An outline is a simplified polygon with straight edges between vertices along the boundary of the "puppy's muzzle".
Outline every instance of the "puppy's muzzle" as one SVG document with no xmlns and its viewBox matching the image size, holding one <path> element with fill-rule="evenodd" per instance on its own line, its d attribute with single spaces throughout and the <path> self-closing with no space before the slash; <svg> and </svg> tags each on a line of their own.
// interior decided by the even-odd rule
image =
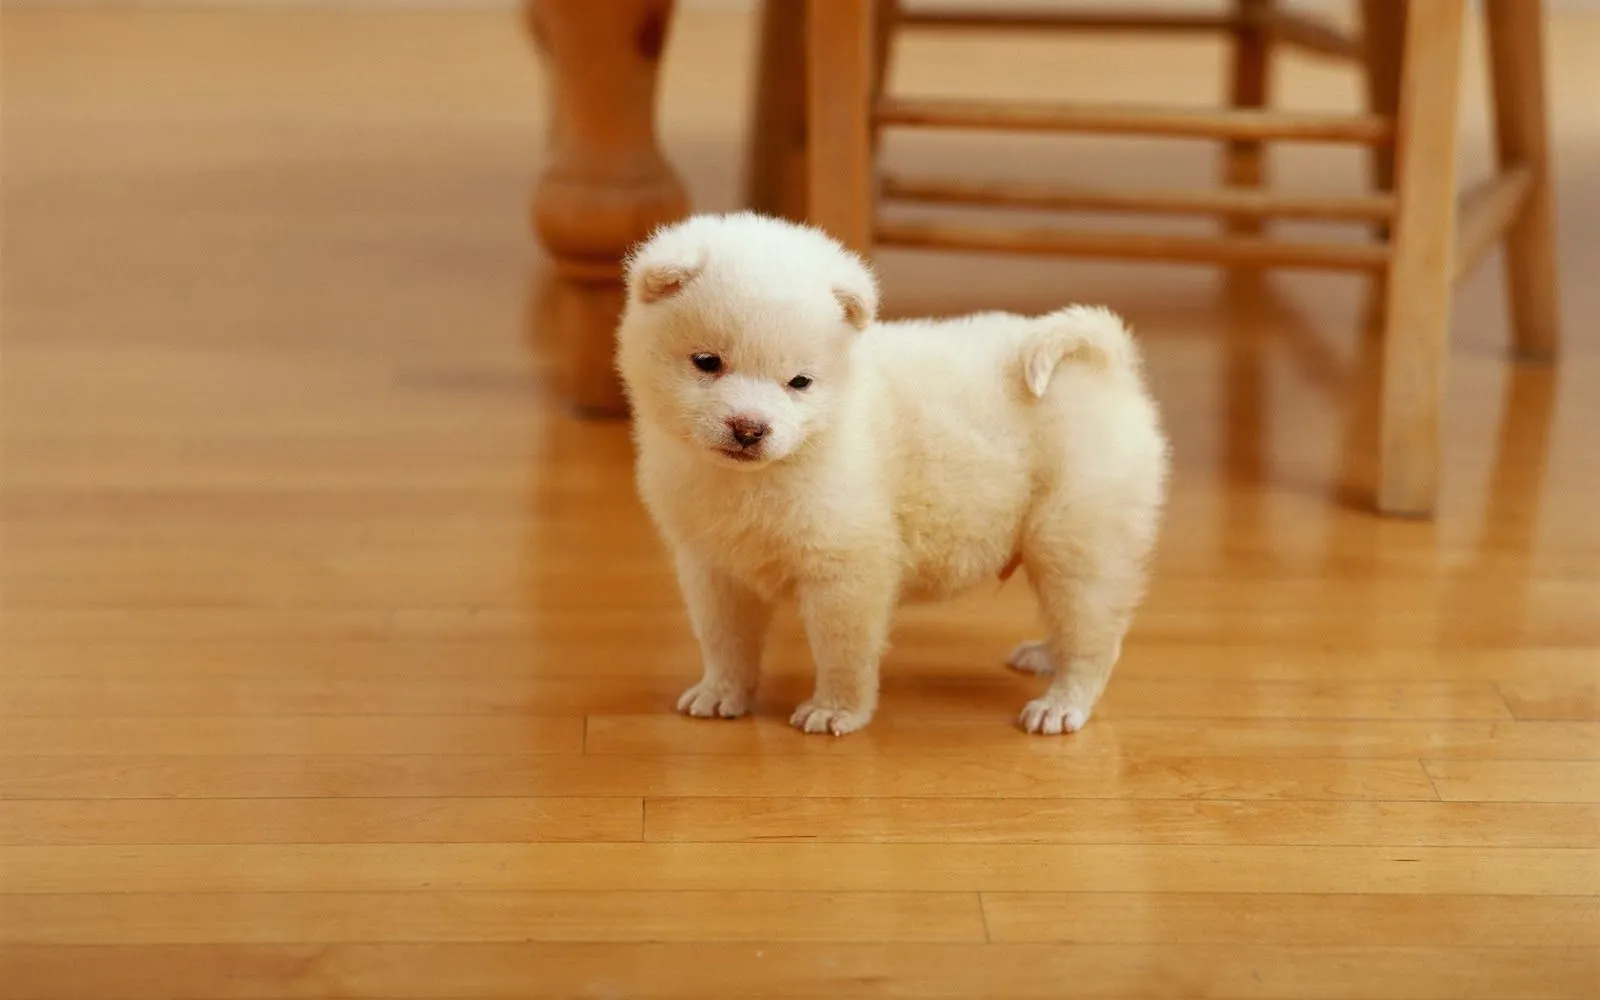
<svg viewBox="0 0 1600 1000">
<path fill-rule="evenodd" d="M 772 430 L 769 424 L 741 416 L 737 416 L 727 419 L 726 424 L 734 446 L 726 449 L 731 456 L 742 458 L 753 458 L 759 453 L 763 441 Z"/>
<path fill-rule="evenodd" d="M 770 425 L 742 417 L 728 419 L 727 424 L 732 437 L 739 446 L 746 448 L 756 447 L 770 431 Z"/>
</svg>

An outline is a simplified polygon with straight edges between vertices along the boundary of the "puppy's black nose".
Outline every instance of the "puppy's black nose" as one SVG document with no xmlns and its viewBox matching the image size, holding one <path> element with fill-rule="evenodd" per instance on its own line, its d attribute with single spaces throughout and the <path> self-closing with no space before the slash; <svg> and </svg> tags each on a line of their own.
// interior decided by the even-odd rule
<svg viewBox="0 0 1600 1000">
<path fill-rule="evenodd" d="M 734 440 L 742 447 L 750 447 L 758 443 L 771 430 L 769 425 L 742 417 L 730 418 L 727 423 Z"/>
</svg>

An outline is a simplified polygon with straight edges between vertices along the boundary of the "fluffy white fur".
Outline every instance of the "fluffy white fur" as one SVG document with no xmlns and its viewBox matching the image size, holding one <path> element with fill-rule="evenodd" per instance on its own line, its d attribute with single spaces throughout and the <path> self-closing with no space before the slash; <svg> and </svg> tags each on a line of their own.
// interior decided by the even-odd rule
<svg viewBox="0 0 1600 1000">
<path fill-rule="evenodd" d="M 619 330 L 619 365 L 634 408 L 640 493 L 675 557 L 684 597 L 703 652 L 704 676 L 678 703 L 690 715 L 736 717 L 747 711 L 757 684 L 764 635 L 775 601 L 796 598 L 816 662 L 816 690 L 790 720 L 805 732 L 847 733 L 865 726 L 876 708 L 879 664 L 897 602 L 943 598 L 989 583 L 1019 557 L 1040 603 L 1048 638 L 1018 647 L 1010 661 L 1016 669 L 1055 674 L 1046 692 L 1023 707 L 1020 724 L 1031 733 L 1069 733 L 1084 725 L 1112 670 L 1142 590 L 1165 491 L 1167 447 L 1134 343 L 1117 317 L 1102 309 L 1074 307 L 1036 318 L 989 312 L 952 320 L 877 323 L 875 281 L 864 263 L 821 232 L 750 214 L 696 217 L 656 233 L 629 262 L 629 302 Z"/>
</svg>

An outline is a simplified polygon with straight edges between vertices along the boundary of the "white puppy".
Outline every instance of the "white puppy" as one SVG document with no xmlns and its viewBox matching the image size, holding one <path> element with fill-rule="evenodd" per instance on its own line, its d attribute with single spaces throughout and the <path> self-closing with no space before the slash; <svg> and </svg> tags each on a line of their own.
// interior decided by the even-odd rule
<svg viewBox="0 0 1600 1000">
<path fill-rule="evenodd" d="M 796 598 L 816 663 L 816 691 L 790 719 L 805 732 L 849 733 L 867 724 L 876 707 L 879 665 L 897 602 L 946 598 L 1024 566 L 1039 601 L 1049 636 L 1017 648 L 1010 663 L 1021 670 L 1055 673 L 1047 692 L 1024 707 L 1020 724 L 1031 733 L 1072 732 L 1084 725 L 1112 670 L 1143 586 L 1163 499 L 1168 450 L 1134 344 L 1116 315 L 1080 306 L 1034 319 L 992 312 L 946 321 L 876 323 L 877 291 L 869 268 L 822 232 L 751 214 L 695 217 L 656 233 L 629 261 L 627 306 L 619 331 L 619 364 L 634 410 L 640 492 L 675 558 L 684 597 L 704 655 L 704 677 L 683 695 L 678 708 L 692 715 L 734 717 L 746 713 L 757 685 L 764 635 L 776 600 Z"/>
</svg>

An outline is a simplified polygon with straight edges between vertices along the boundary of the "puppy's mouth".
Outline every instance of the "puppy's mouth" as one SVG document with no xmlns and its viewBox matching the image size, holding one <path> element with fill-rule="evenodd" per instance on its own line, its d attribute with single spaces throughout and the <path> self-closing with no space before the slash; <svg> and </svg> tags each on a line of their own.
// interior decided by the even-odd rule
<svg viewBox="0 0 1600 1000">
<path fill-rule="evenodd" d="M 714 450 L 724 456 L 737 462 L 749 464 L 760 461 L 763 456 L 759 451 L 752 451 L 736 448 L 721 447 Z"/>
</svg>

